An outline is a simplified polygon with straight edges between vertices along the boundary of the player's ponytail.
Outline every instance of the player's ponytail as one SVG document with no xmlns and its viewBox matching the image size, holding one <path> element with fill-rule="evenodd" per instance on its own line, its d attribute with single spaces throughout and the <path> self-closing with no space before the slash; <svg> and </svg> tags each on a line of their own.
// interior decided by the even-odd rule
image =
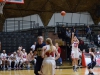
<svg viewBox="0 0 100 75">
<path fill-rule="evenodd" d="M 53 51 L 53 47 L 52 40 L 49 38 L 47 38 L 46 41 L 50 46 L 49 54 L 50 53 Z"/>
</svg>

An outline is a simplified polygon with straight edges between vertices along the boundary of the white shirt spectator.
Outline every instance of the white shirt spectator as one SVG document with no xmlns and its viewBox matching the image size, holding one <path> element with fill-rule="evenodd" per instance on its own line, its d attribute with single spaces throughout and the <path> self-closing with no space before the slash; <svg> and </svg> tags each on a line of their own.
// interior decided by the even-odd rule
<svg viewBox="0 0 100 75">
<path fill-rule="evenodd" d="M 32 45 L 31 48 L 34 52 L 35 49 L 35 45 Z"/>
<path fill-rule="evenodd" d="M 100 41 L 100 35 L 98 35 L 98 41 Z"/>
<path fill-rule="evenodd" d="M 15 58 L 16 60 L 17 56 L 18 55 L 11 54 L 11 58 Z"/>
<path fill-rule="evenodd" d="M 2 53 L 1 54 L 1 59 L 3 59 L 3 60 L 7 58 L 7 54 L 5 53 L 6 54 Z"/>
</svg>

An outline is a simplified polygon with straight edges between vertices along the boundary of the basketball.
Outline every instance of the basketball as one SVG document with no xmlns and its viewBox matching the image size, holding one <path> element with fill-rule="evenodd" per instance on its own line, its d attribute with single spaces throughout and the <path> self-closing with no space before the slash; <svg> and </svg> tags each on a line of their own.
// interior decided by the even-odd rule
<svg viewBox="0 0 100 75">
<path fill-rule="evenodd" d="M 61 11 L 61 15 L 64 16 L 66 15 L 66 12 L 65 11 Z"/>
</svg>

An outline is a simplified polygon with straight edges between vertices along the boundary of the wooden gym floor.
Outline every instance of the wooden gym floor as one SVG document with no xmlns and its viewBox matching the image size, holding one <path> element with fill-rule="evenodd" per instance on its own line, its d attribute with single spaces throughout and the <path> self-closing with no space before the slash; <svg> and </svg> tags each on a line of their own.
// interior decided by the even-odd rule
<svg viewBox="0 0 100 75">
<path fill-rule="evenodd" d="M 71 69 L 56 69 L 56 75 L 87 75 L 88 73 L 88 72 L 86 68 L 80 68 L 77 72 L 73 72 L 73 70 Z M 33 70 L 12 70 L 10 71 L 0 71 L 0 75 L 35 75 Z M 94 71 L 94 75 L 100 75 L 100 68 L 98 67 L 99 68 L 95 67 L 93 71 Z"/>
</svg>

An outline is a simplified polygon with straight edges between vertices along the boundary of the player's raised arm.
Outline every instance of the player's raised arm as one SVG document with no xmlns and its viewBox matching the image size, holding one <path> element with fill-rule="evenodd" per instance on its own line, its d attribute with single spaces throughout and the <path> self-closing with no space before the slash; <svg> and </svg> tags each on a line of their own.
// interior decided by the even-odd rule
<svg viewBox="0 0 100 75">
<path fill-rule="evenodd" d="M 72 34 L 71 43 L 73 43 L 74 33 L 73 31 Z"/>
</svg>

